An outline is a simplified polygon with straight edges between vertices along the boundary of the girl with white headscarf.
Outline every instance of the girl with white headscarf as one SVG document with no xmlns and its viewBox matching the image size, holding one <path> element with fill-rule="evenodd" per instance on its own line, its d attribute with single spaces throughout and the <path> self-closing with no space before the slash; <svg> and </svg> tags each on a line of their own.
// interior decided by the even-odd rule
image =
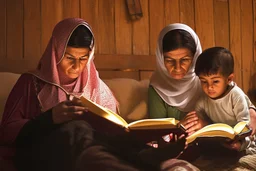
<svg viewBox="0 0 256 171">
<path fill-rule="evenodd" d="M 199 80 L 194 71 L 197 58 L 202 51 L 200 41 L 198 37 L 194 31 L 188 26 L 184 24 L 176 23 L 175 24 L 171 24 L 162 29 L 160 33 L 158 38 L 158 42 L 156 52 L 156 70 L 153 74 L 150 81 L 149 94 L 149 112 L 150 118 L 161 118 L 172 117 L 181 120 L 190 112 L 194 110 L 195 103 L 202 92 Z M 198 117 L 193 112 L 188 115 L 193 117 L 192 121 L 198 120 Z"/>
</svg>

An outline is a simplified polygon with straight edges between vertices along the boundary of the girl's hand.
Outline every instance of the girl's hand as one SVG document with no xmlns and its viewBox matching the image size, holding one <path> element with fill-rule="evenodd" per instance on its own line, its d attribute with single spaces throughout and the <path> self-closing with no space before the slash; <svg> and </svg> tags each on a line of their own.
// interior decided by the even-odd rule
<svg viewBox="0 0 256 171">
<path fill-rule="evenodd" d="M 85 111 L 89 110 L 87 108 L 83 106 L 81 100 L 76 98 L 74 98 L 71 102 L 70 100 L 64 101 L 58 104 L 54 107 L 52 109 L 52 118 L 54 123 L 57 124 L 63 123 L 67 121 L 72 120 L 75 116 L 80 115 L 82 115 Z"/>
</svg>

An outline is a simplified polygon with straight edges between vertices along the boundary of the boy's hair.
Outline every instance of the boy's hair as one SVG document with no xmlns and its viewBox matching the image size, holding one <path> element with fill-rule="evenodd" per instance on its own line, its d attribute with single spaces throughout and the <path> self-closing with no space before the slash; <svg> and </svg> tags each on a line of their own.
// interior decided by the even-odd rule
<svg viewBox="0 0 256 171">
<path fill-rule="evenodd" d="M 223 47 L 213 47 L 205 50 L 199 55 L 197 61 L 196 60 L 195 71 L 196 75 L 198 76 L 201 74 L 207 75 L 218 74 L 218 73 L 226 77 L 227 77 L 234 72 L 234 59 L 232 54 L 230 51 Z"/>
<path fill-rule="evenodd" d="M 90 30 L 85 26 L 83 25 L 81 25 L 77 27 L 73 32 L 68 42 L 68 46 L 69 46 L 77 48 L 90 48 L 90 46 L 92 42 L 92 34 Z"/>
<path fill-rule="evenodd" d="M 163 38 L 163 51 L 164 53 L 167 52 L 181 48 L 186 48 L 190 50 L 193 56 L 195 56 L 194 55 L 196 51 L 196 46 L 195 41 L 191 35 L 190 34 L 190 33 L 184 30 L 178 29 L 174 29 L 176 30 L 172 30 L 165 34 Z"/>
</svg>

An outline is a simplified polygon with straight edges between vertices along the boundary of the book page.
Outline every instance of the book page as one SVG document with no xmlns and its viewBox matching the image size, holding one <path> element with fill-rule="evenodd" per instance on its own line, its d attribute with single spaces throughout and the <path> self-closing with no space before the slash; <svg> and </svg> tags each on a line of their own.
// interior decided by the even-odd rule
<svg viewBox="0 0 256 171">
<path fill-rule="evenodd" d="M 188 137 L 187 138 L 187 143 L 190 143 L 196 139 L 196 138 L 201 137 L 226 137 L 232 139 L 235 137 L 235 133 L 232 127 L 226 124 L 222 123 L 216 123 L 214 124 L 208 125 L 204 127 Z"/>
<path fill-rule="evenodd" d="M 172 128 L 177 128 L 177 125 L 179 121 L 174 118 L 159 118 L 155 119 L 144 119 L 132 122 L 129 124 L 128 125 L 129 129 L 160 129 L 167 128 L 165 129 Z"/>
<path fill-rule="evenodd" d="M 85 107 L 88 107 L 89 111 L 93 112 L 93 113 L 98 115 L 108 120 L 124 127 L 127 127 L 128 123 L 119 115 L 108 109 L 103 107 L 103 106 L 97 104 L 92 101 L 81 96 L 80 98 L 83 103 Z"/>
<path fill-rule="evenodd" d="M 244 132 L 249 131 L 249 127 L 248 129 L 246 126 L 248 122 L 246 121 L 242 121 L 238 123 L 237 123 L 234 127 L 235 134 L 238 134 Z"/>
</svg>

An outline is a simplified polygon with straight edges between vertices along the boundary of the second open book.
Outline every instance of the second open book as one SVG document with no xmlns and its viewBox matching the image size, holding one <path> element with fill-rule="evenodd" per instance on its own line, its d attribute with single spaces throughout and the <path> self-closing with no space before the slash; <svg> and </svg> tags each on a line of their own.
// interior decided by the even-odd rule
<svg viewBox="0 0 256 171">
<path fill-rule="evenodd" d="M 82 115 L 80 119 L 83 119 L 90 123 L 93 128 L 94 129 L 114 136 L 119 134 L 131 136 L 140 140 L 147 142 L 155 140 L 159 140 L 163 136 L 172 133 L 179 135 L 186 134 L 184 128 L 178 127 L 179 121 L 174 118 L 147 119 L 143 119 L 128 123 L 119 115 L 81 96 L 80 98 L 84 106 L 88 107 L 88 112 Z M 246 122 L 240 122 L 233 128 L 227 124 L 219 123 L 209 125 L 199 130 L 187 138 L 187 143 L 197 142 L 195 141 L 202 138 L 207 138 L 211 137 L 233 139 L 244 137 L 249 135 L 251 131 L 248 127 Z"/>
<path fill-rule="evenodd" d="M 191 135 L 187 137 L 187 143 L 198 142 L 196 141 L 204 140 L 223 141 L 234 141 L 242 139 L 251 134 L 252 130 L 249 128 L 248 123 L 249 122 L 244 121 L 240 121 L 242 122 L 239 122 L 233 127 L 223 123 L 216 123 L 208 125 L 197 131 Z"/>
</svg>

